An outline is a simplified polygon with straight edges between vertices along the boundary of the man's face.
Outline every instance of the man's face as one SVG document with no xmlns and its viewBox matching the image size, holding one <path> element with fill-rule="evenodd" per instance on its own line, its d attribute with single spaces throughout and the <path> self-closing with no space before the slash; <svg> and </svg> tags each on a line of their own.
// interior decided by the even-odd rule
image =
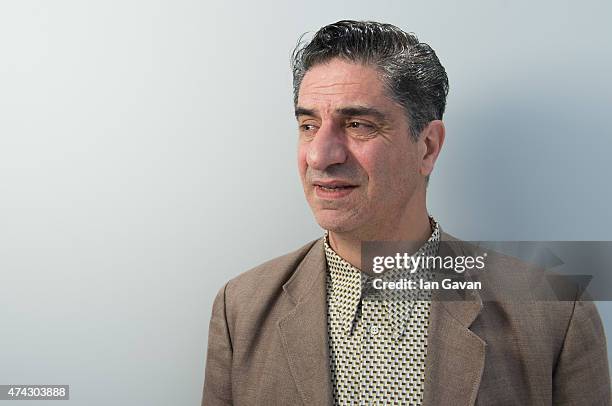
<svg viewBox="0 0 612 406">
<path fill-rule="evenodd" d="M 299 128 L 298 165 L 301 179 L 307 200 L 320 226 L 325 229 L 336 232 L 357 232 L 363 235 L 374 235 L 404 213 L 416 191 L 425 185 L 423 176 L 419 173 L 420 163 L 420 144 L 411 142 L 408 123 L 403 108 L 389 97 L 376 69 L 336 58 L 327 63 L 314 66 L 306 73 L 299 90 L 296 112 Z"/>
</svg>

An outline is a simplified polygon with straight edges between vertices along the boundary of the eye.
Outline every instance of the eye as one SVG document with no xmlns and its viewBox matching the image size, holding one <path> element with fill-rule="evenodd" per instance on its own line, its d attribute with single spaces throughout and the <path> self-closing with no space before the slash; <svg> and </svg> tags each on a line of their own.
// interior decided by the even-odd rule
<svg viewBox="0 0 612 406">
<path fill-rule="evenodd" d="M 318 128 L 315 124 L 309 123 L 304 123 L 299 125 L 299 136 L 305 139 L 309 139 L 313 138 L 316 133 L 318 129 Z"/>
<path fill-rule="evenodd" d="M 370 137 L 376 134 L 376 127 L 369 123 L 361 121 L 351 121 L 347 123 L 347 132 L 354 136 L 359 137 Z"/>
<path fill-rule="evenodd" d="M 309 131 L 313 131 L 315 127 L 314 125 L 310 124 L 303 124 L 299 126 L 300 130 L 300 131 L 304 131 L 308 132 Z"/>
</svg>

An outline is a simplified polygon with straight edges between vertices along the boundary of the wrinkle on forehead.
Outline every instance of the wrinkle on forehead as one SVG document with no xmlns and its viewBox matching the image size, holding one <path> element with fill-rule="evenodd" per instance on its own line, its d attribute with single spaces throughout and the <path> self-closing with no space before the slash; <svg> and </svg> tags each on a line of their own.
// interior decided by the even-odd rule
<svg viewBox="0 0 612 406">
<path fill-rule="evenodd" d="M 316 84 L 303 86 L 300 92 L 300 97 L 312 97 L 345 95 L 348 97 L 352 97 L 366 95 L 378 96 L 381 91 L 372 91 L 375 89 L 359 89 L 363 86 L 363 82 L 335 82 L 337 83 L 323 84 Z"/>
<path fill-rule="evenodd" d="M 368 86 L 364 88 L 364 82 L 338 82 L 334 83 L 314 84 L 306 84 L 301 87 L 299 94 L 299 100 L 304 101 L 330 101 L 330 97 L 340 96 L 336 101 L 358 102 L 362 99 L 369 99 L 372 101 L 384 102 L 382 101 L 388 99 L 379 87 Z"/>
<path fill-rule="evenodd" d="M 388 94 L 387 90 L 382 81 L 379 73 L 375 68 L 356 63 L 351 63 L 337 59 L 326 63 L 312 67 L 306 74 L 299 89 L 297 105 L 310 110 L 318 112 L 318 114 L 327 115 L 340 108 L 359 105 L 383 110 L 404 110 Z"/>
<path fill-rule="evenodd" d="M 300 91 L 306 88 L 313 90 L 324 90 L 337 87 L 341 87 L 350 88 L 364 86 L 365 83 L 372 89 L 377 87 L 379 91 L 383 87 L 378 71 L 371 67 L 357 63 L 349 62 L 337 59 L 334 59 L 326 63 L 314 66 L 305 74 L 300 87 Z"/>
<path fill-rule="evenodd" d="M 361 84 L 361 82 L 341 82 L 339 83 L 323 84 L 310 86 L 316 89 L 325 89 L 338 86 L 357 86 Z"/>
</svg>

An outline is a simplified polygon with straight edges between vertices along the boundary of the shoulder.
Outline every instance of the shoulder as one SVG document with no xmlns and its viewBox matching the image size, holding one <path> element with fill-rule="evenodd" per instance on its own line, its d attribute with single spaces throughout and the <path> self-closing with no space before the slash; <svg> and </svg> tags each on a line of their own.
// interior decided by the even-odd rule
<svg viewBox="0 0 612 406">
<path fill-rule="evenodd" d="M 596 331 L 600 323 L 600 318 L 596 307 L 582 286 L 578 285 L 571 277 L 549 269 L 536 258 L 529 261 L 492 249 L 485 249 L 476 243 L 466 242 L 450 236 L 449 241 L 464 255 L 480 255 L 487 253 L 484 270 L 477 274 L 473 272 L 470 276 L 482 282 L 482 289 L 479 293 L 485 309 L 484 317 L 488 311 L 506 319 L 508 323 L 525 326 L 533 337 L 552 337 L 557 345 L 561 345 L 571 324 L 587 323 L 596 326 L 589 331 Z"/>
<path fill-rule="evenodd" d="M 531 373 L 552 377 L 555 404 L 577 399 L 580 393 L 589 393 L 589 399 L 599 399 L 589 403 L 608 404 L 610 393 L 605 334 L 597 308 L 580 286 L 543 266 L 491 249 L 484 250 L 478 243 L 462 241 L 454 237 L 447 235 L 440 238 L 449 242 L 455 255 L 480 255 L 487 252 L 486 267 L 481 273 L 469 276 L 482 281 L 482 291 L 478 292 L 483 307 L 469 329 L 487 343 L 485 381 L 496 373 L 490 372 L 500 368 L 510 369 L 513 364 Z M 519 354 L 514 357 L 507 354 Z"/>
<path fill-rule="evenodd" d="M 308 253 L 319 240 L 319 239 L 309 242 L 301 247 L 291 252 L 269 260 L 250 269 L 227 282 L 228 288 L 237 293 L 241 293 L 246 289 L 251 290 L 254 288 L 262 288 L 268 286 L 281 286 L 289 280 L 293 273 Z"/>
<path fill-rule="evenodd" d="M 481 270 L 467 267 L 466 273 L 469 277 L 483 282 L 483 289 L 484 299 L 491 300 L 497 299 L 512 302 L 539 301 L 563 301 L 572 302 L 579 298 L 579 286 L 571 283 L 571 278 L 563 278 L 544 263 L 537 252 L 529 252 L 530 247 L 523 247 L 522 242 L 504 242 L 496 243 L 463 241 L 444 232 L 441 242 L 441 252 L 450 253 L 454 256 L 471 257 L 481 257 L 484 264 Z M 511 253 L 523 251 L 530 255 L 519 255 L 529 259 L 525 260 Z"/>
<path fill-rule="evenodd" d="M 248 270 L 230 280 L 222 287 L 217 295 L 217 300 L 223 300 L 226 308 L 242 311 L 254 310 L 265 307 L 270 303 L 275 301 L 283 294 L 283 286 L 292 279 L 308 255 L 312 256 L 317 249 L 323 250 L 322 245 L 322 239 L 316 239 L 291 252 L 267 261 Z"/>
</svg>

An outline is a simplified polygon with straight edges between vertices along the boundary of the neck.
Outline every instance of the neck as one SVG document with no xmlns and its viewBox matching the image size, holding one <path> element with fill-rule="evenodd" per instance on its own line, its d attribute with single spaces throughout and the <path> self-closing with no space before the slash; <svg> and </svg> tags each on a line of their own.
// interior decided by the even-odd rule
<svg viewBox="0 0 612 406">
<path fill-rule="evenodd" d="M 362 269 L 361 258 L 361 246 L 363 241 L 408 241 L 414 243 L 415 251 L 426 242 L 431 235 L 432 231 L 426 208 L 423 206 L 422 210 L 407 213 L 399 219 L 392 219 L 396 221 L 386 224 L 376 224 L 373 230 L 352 230 L 348 232 L 339 232 L 329 231 L 329 242 L 331 246 L 338 255 L 358 269 Z"/>
</svg>

